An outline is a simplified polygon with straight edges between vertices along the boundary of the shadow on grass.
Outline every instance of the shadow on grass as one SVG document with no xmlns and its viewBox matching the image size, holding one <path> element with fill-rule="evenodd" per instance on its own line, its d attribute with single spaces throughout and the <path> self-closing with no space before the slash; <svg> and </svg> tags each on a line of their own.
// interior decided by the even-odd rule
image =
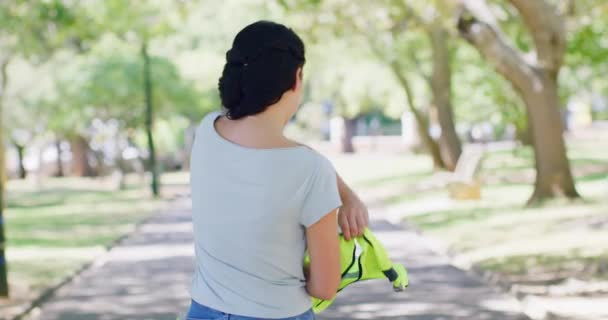
<svg viewBox="0 0 608 320">
<path fill-rule="evenodd" d="M 424 198 L 428 198 L 441 195 L 445 192 L 447 192 L 445 188 L 429 188 L 424 190 L 420 190 L 419 188 L 412 187 L 410 188 L 405 188 L 402 192 L 388 196 L 382 199 L 383 202 L 389 205 L 394 205 L 399 204 L 403 202 L 415 200 L 419 200 Z"/>
<path fill-rule="evenodd" d="M 10 270 L 11 278 L 20 278 L 27 279 L 27 284 L 30 289 L 43 289 L 51 284 L 61 281 L 64 276 L 74 271 L 83 264 L 84 260 L 63 257 L 60 259 L 55 259 L 49 263 L 43 263 L 39 260 L 20 260 L 12 261 Z"/>
<path fill-rule="evenodd" d="M 383 176 L 364 180 L 357 183 L 358 186 L 371 188 L 376 187 L 380 187 L 385 184 L 396 182 L 410 183 L 418 180 L 423 179 L 430 177 L 434 173 L 431 171 L 424 171 L 420 172 L 388 176 Z"/>
<path fill-rule="evenodd" d="M 601 172 L 597 172 L 584 175 L 577 177 L 576 176 L 576 181 L 579 182 L 590 182 L 608 179 L 608 169 L 607 167 L 606 171 Z"/>
<path fill-rule="evenodd" d="M 524 278 L 520 277 L 518 281 L 533 282 L 551 282 L 560 281 L 568 277 L 589 278 L 608 278 L 608 252 L 603 253 L 591 256 L 582 256 L 578 250 L 573 250 L 565 254 L 557 255 L 540 254 L 536 255 L 519 255 L 488 259 L 479 263 L 478 266 L 483 269 L 501 273 L 507 276 L 530 276 Z M 534 277 L 534 274 L 539 274 L 544 277 Z"/>
<path fill-rule="evenodd" d="M 19 192 L 8 192 L 8 208 L 35 208 L 63 205 L 69 202 L 72 203 L 81 203 L 93 201 L 98 201 L 98 202 L 110 200 L 117 195 L 121 191 L 103 190 L 76 190 L 68 188 L 55 188 L 51 189 L 37 191 Z"/>
<path fill-rule="evenodd" d="M 20 209 L 12 209 L 7 219 L 9 244 L 13 246 L 79 247 L 97 245 L 108 242 L 125 232 L 137 221 L 158 209 L 156 200 L 144 201 L 137 198 L 110 199 L 103 205 L 98 204 L 80 203 L 75 204 L 71 203 L 61 206 Z"/>
<path fill-rule="evenodd" d="M 112 212 L 99 212 L 98 214 L 51 215 L 42 216 L 20 217 L 10 221 L 9 243 L 16 245 L 73 246 L 86 246 L 100 243 L 99 240 L 106 240 L 115 236 L 117 232 L 120 233 L 120 227 L 131 224 L 147 214 L 151 210 L 144 208 L 137 208 L 135 212 L 130 212 L 122 207 L 120 211 Z M 118 229 L 114 232 L 109 232 L 113 229 Z M 97 238 L 101 235 L 101 239 Z"/>
<path fill-rule="evenodd" d="M 410 220 L 423 229 L 429 229 L 429 230 L 453 226 L 458 224 L 467 223 L 473 223 L 490 218 L 497 215 L 511 213 L 515 209 L 511 206 L 504 206 L 500 207 L 486 207 L 468 208 L 449 210 L 427 214 L 415 215 L 407 219 Z M 517 211 L 521 211 L 526 209 L 521 208 L 517 208 Z"/>
</svg>

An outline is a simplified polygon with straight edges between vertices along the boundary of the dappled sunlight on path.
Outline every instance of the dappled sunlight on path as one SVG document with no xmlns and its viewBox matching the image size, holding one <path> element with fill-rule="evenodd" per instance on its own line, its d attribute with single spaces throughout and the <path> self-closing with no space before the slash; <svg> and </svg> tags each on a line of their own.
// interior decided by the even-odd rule
<svg viewBox="0 0 608 320">
<path fill-rule="evenodd" d="M 192 231 L 190 221 L 190 213 L 182 203 L 179 209 L 162 214 L 143 225 L 130 237 L 96 262 L 91 269 L 86 271 L 72 283 L 63 288 L 48 302 L 43 305 L 41 310 L 37 310 L 29 319 L 85 320 L 128 319 L 168 319 L 172 320 L 185 311 L 189 302 L 189 291 L 190 279 L 193 268 L 193 258 Z"/>
<path fill-rule="evenodd" d="M 30 320 L 112 320 L 137 319 L 172 320 L 184 314 L 188 304 L 190 279 L 193 268 L 193 251 L 190 216 L 185 199 L 178 208 L 155 217 L 141 227 L 132 235 L 105 255 L 73 282 L 58 291 L 54 296 L 31 315 Z M 405 293 L 394 293 L 388 281 L 372 281 L 355 285 L 344 290 L 339 296 L 335 304 L 322 314 L 322 319 L 519 319 L 518 304 L 514 299 L 498 292 L 460 270 L 449 265 L 447 258 L 438 256 L 429 249 L 427 241 L 415 233 L 381 219 L 373 220 L 372 228 L 387 248 L 394 259 L 405 264 L 410 273 L 410 286 Z"/>
<path fill-rule="evenodd" d="M 382 220 L 375 220 L 371 226 L 380 240 L 385 244 L 393 259 L 404 264 L 408 269 L 410 280 L 410 287 L 403 293 L 393 293 L 389 282 L 375 281 L 357 284 L 342 291 L 335 304 L 322 315 L 321 319 L 416 319 L 420 320 L 443 319 L 527 319 L 519 313 L 520 306 L 514 298 L 505 295 L 487 286 L 477 279 L 450 265 L 447 258 L 438 256 L 429 249 L 426 241 L 414 232 L 403 230 Z"/>
</svg>

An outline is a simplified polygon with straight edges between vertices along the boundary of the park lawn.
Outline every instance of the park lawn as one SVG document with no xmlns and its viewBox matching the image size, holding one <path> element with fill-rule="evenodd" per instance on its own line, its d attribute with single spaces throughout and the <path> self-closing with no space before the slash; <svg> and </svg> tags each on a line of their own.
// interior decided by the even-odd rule
<svg viewBox="0 0 608 320">
<path fill-rule="evenodd" d="M 569 201 L 562 199 L 549 202 L 541 207 L 525 208 L 525 203 L 531 194 L 534 175 L 532 149 L 521 147 L 513 151 L 498 151 L 487 154 L 484 158 L 480 176 L 483 182 L 482 199 L 478 201 L 457 201 L 449 199 L 446 188 L 439 183 L 428 182 L 442 178 L 432 174 L 428 159 L 410 155 L 388 156 L 384 159 L 350 160 L 350 166 L 357 164 L 359 171 L 340 163 L 349 161 L 339 157 L 334 162 L 338 168 L 348 173 L 359 193 L 372 194 L 384 189 L 381 198 L 385 209 L 399 213 L 401 219 L 422 229 L 425 233 L 441 240 L 446 246 L 457 264 L 467 268 L 474 265 L 482 269 L 494 271 L 515 282 L 553 282 L 567 277 L 588 278 L 608 278 L 608 148 L 586 143 L 569 145 L 569 153 L 578 189 L 584 200 Z M 375 172 L 392 172 L 372 179 L 359 177 L 372 175 L 368 170 Z"/>
<path fill-rule="evenodd" d="M 608 148 L 590 149 L 588 145 L 570 145 L 569 153 L 578 189 L 584 199 L 573 201 L 560 199 L 548 202 L 542 206 L 527 208 L 523 205 L 531 194 L 534 175 L 533 164 L 533 155 L 530 148 L 520 148 L 514 151 L 493 152 L 484 158 L 481 178 L 484 182 L 481 201 L 453 201 L 448 199 L 446 194 L 441 195 L 449 206 L 407 214 L 409 220 L 430 234 L 444 240 L 458 265 L 468 267 L 472 265 L 499 273 L 508 281 L 532 283 L 551 283 L 572 277 L 586 279 L 608 277 L 608 168 Z"/>
<path fill-rule="evenodd" d="M 528 186 L 500 186 L 486 187 L 482 201 L 456 204 L 449 208 L 416 213 L 408 219 L 430 234 L 444 241 L 453 255 L 456 263 L 466 267 L 475 264 L 484 269 L 489 269 L 503 274 L 511 279 L 529 282 L 540 280 L 536 275 L 543 275 L 542 279 L 554 281 L 550 274 L 557 278 L 568 277 L 605 277 L 608 270 L 602 270 L 601 265 L 606 263 L 608 256 L 608 216 L 608 202 L 598 194 L 594 194 L 595 190 L 606 189 L 606 183 L 596 182 L 579 182 L 579 190 L 586 196 L 585 200 L 572 202 L 556 201 L 537 208 L 525 208 L 521 205 L 531 190 Z"/>
<path fill-rule="evenodd" d="M 188 176 L 182 173 L 165 175 L 163 180 L 169 184 L 163 191 L 163 197 L 156 199 L 152 198 L 144 181 L 137 177 L 130 177 L 125 190 L 118 190 L 110 179 L 60 178 L 45 179 L 39 187 L 32 181 L 9 181 L 7 191 L 7 207 L 5 211 L 7 242 L 7 256 L 12 299 L 0 302 L 0 310 L 16 306 L 34 298 L 44 289 L 58 283 L 106 251 L 108 246 L 124 235 L 134 230 L 136 223 L 155 213 L 168 207 L 170 198 L 175 195 L 174 189 L 186 185 Z"/>
</svg>

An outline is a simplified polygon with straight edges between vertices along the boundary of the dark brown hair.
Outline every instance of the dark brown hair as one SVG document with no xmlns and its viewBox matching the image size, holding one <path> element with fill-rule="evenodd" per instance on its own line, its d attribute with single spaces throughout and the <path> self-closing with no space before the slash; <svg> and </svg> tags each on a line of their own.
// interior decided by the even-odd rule
<svg viewBox="0 0 608 320">
<path fill-rule="evenodd" d="M 296 71 L 305 64 L 305 53 L 304 44 L 298 35 L 292 30 L 283 25 L 268 21 L 258 21 L 246 27 L 237 34 L 233 42 L 232 48 L 226 53 L 226 61 L 221 78 L 219 80 L 219 90 L 222 103 L 227 112 L 227 117 L 234 120 L 262 112 L 269 106 L 277 102 L 286 91 L 294 87 Z"/>
</svg>

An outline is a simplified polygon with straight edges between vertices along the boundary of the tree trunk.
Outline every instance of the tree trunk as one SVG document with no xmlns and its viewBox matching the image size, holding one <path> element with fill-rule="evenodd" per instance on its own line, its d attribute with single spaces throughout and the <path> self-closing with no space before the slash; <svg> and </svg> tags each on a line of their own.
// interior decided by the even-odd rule
<svg viewBox="0 0 608 320">
<path fill-rule="evenodd" d="M 182 161 L 182 170 L 187 171 L 190 169 L 190 164 L 191 154 L 196 132 L 197 124 L 194 120 L 190 120 L 189 125 L 185 132 L 185 142 L 184 153 Z"/>
<path fill-rule="evenodd" d="M 89 154 L 90 150 L 88 142 L 86 138 L 81 135 L 76 135 L 71 139 L 72 163 L 72 174 L 79 177 L 89 177 L 93 176 L 93 170 L 89 161 Z"/>
<path fill-rule="evenodd" d="M 152 87 L 152 83 L 150 65 L 150 58 L 147 49 L 147 42 L 145 39 L 142 44 L 141 51 L 143 62 L 143 72 L 145 100 L 145 129 L 147 137 L 149 154 L 148 163 L 148 167 L 151 172 L 152 177 L 151 186 L 151 190 L 154 196 L 158 197 L 160 193 L 159 190 L 159 175 L 157 162 L 156 158 L 155 147 L 153 136 L 153 110 Z"/>
<path fill-rule="evenodd" d="M 556 81 L 545 75 L 541 79 L 543 90 L 537 91 L 531 87 L 522 93 L 526 104 L 529 116 L 531 136 L 533 142 L 537 141 L 541 143 L 532 143 L 535 153 L 536 180 L 534 192 L 529 201 L 530 204 L 557 196 L 565 196 L 569 198 L 580 197 L 577 193 L 566 154 L 565 142 L 563 136 L 563 127 L 560 112 Z"/>
<path fill-rule="evenodd" d="M 89 153 L 88 154 L 91 160 L 91 177 L 97 177 L 105 175 L 107 171 L 107 168 L 105 164 L 105 155 L 103 151 L 104 150 L 93 150 L 89 149 Z"/>
<path fill-rule="evenodd" d="M 14 143 L 14 145 L 17 151 L 18 159 L 18 175 L 19 179 L 25 179 L 27 176 L 27 172 L 24 165 L 24 160 L 25 146 L 19 145 L 18 143 Z"/>
<path fill-rule="evenodd" d="M 56 151 L 57 155 L 56 164 L 56 169 L 55 176 L 58 177 L 64 177 L 64 173 L 63 166 L 62 157 L 61 140 L 59 139 L 58 138 L 55 142 Z"/>
<path fill-rule="evenodd" d="M 510 2 L 520 13 L 535 45 L 535 59 L 531 61 L 524 59 L 523 55 L 505 41 L 505 36 L 492 15 L 485 0 L 464 0 L 465 8 L 459 17 L 458 26 L 461 35 L 478 50 L 484 59 L 493 65 L 495 69 L 511 83 L 525 103 L 535 156 L 536 178 L 534 193 L 527 203 L 531 204 L 560 195 L 572 198 L 580 197 L 577 193 L 566 154 L 562 120 L 560 114 L 557 81 L 566 47 L 564 22 L 550 3 L 544 0 L 510 0 Z"/>
<path fill-rule="evenodd" d="M 4 137 L 5 131 L 4 126 L 0 125 L 0 297 L 9 297 L 8 273 L 6 257 L 5 255 L 6 241 L 4 230 L 5 185 L 6 179 L 5 156 L 5 150 Z M 9 62 L 10 61 L 9 57 L 3 57 L 0 61 L 0 124 L 3 124 L 3 105 L 8 79 L 8 75 L 7 71 Z"/>
<path fill-rule="evenodd" d="M 344 133 L 342 137 L 342 142 L 341 144 L 343 153 L 354 153 L 355 151 L 353 143 L 353 139 L 357 126 L 357 118 L 348 118 L 344 117 Z"/>
<path fill-rule="evenodd" d="M 439 169 L 445 169 L 446 166 L 442 158 L 439 146 L 430 134 L 428 118 L 423 115 L 417 107 L 416 109 L 413 99 L 413 94 L 408 79 L 401 73 L 401 69 L 397 61 L 393 61 L 390 65 L 391 69 L 404 90 L 406 94 L 407 104 L 410 110 L 414 115 L 422 142 L 431 156 L 434 164 L 434 168 Z"/>
<path fill-rule="evenodd" d="M 423 143 L 430 155 L 433 161 L 434 169 L 446 169 L 446 166 L 442 157 L 440 147 L 438 143 L 434 140 L 430 134 L 430 130 L 428 120 L 423 119 L 421 114 L 414 113 L 418 126 L 419 133 Z"/>
<path fill-rule="evenodd" d="M 128 166 L 125 159 L 123 157 L 123 150 L 118 146 L 120 145 L 118 139 L 116 139 L 117 152 L 116 161 L 116 167 L 118 170 L 118 189 L 123 191 L 126 187 L 126 182 L 127 168 Z"/>
<path fill-rule="evenodd" d="M 413 93 L 407 77 L 402 72 L 403 69 L 398 60 L 391 58 L 389 61 L 385 60 L 382 49 L 374 44 L 374 40 L 371 36 L 369 40 L 373 52 L 381 59 L 388 62 L 387 63 L 390 69 L 393 73 L 399 83 L 405 91 L 408 107 L 414 116 L 416 121 L 421 141 L 431 156 L 434 164 L 434 169 L 445 169 L 446 167 L 441 155 L 439 146 L 429 133 L 429 122 L 428 117 L 423 114 L 415 105 L 413 99 Z"/>
<path fill-rule="evenodd" d="M 520 142 L 525 146 L 532 146 L 532 131 L 530 126 L 523 126 L 518 124 L 514 124 L 516 132 L 515 133 L 516 139 Z"/>
<path fill-rule="evenodd" d="M 429 36 L 431 40 L 433 56 L 433 72 L 430 81 L 433 99 L 433 103 L 436 108 L 441 132 L 439 140 L 440 151 L 446 170 L 454 171 L 461 153 L 462 149 L 460 140 L 456 132 L 453 116 L 451 100 L 451 75 L 450 56 L 447 44 L 448 39 L 446 31 L 440 26 L 432 26 L 429 31 Z"/>
</svg>

